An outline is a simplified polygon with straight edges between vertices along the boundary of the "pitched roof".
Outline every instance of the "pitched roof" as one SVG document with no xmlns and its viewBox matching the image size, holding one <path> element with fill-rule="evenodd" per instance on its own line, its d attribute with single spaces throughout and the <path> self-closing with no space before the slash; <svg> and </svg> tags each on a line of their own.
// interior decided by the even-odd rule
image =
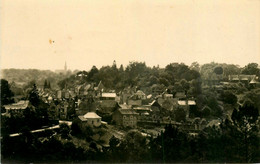
<svg viewBox="0 0 260 164">
<path fill-rule="evenodd" d="M 116 93 L 102 93 L 101 97 L 115 98 L 116 97 Z"/>
<path fill-rule="evenodd" d="M 137 111 L 150 111 L 150 108 L 146 106 L 140 106 L 132 108 Z"/>
<path fill-rule="evenodd" d="M 243 80 L 248 81 L 249 80 L 248 77 L 244 77 L 240 79 Z"/>
<path fill-rule="evenodd" d="M 139 114 L 134 111 L 135 110 L 129 109 L 118 109 L 118 110 L 121 114 L 128 115 L 134 115 L 132 114 L 137 115 Z"/>
<path fill-rule="evenodd" d="M 188 100 L 188 105 L 196 105 L 196 102 L 193 100 Z"/>
<path fill-rule="evenodd" d="M 178 101 L 178 105 L 184 106 L 185 104 L 186 106 L 186 101 L 180 100 Z"/>
<path fill-rule="evenodd" d="M 159 102 L 155 100 L 149 104 L 152 106 L 160 106 L 160 107 L 162 106 L 158 103 Z"/>
<path fill-rule="evenodd" d="M 177 92 L 175 95 L 176 98 L 182 98 L 186 97 L 185 92 Z"/>
<path fill-rule="evenodd" d="M 244 80 L 251 80 L 255 78 L 257 76 L 255 75 L 229 75 L 229 80 L 233 81 Z"/>
<path fill-rule="evenodd" d="M 29 102 L 27 99 L 26 101 L 22 100 L 24 101 L 19 101 L 19 102 L 8 105 L 4 105 L 5 109 L 26 109 L 28 107 L 29 103 Z"/>
<path fill-rule="evenodd" d="M 101 108 L 104 107 L 112 107 L 112 108 L 116 107 L 117 103 L 116 101 L 112 100 L 104 100 L 100 101 L 100 103 Z"/>
<path fill-rule="evenodd" d="M 151 99 L 152 97 L 152 95 L 150 93 L 147 97 L 147 99 Z"/>
<path fill-rule="evenodd" d="M 164 94 L 164 97 L 173 97 L 173 94 Z"/>
<path fill-rule="evenodd" d="M 86 113 L 86 114 L 82 116 L 83 115 L 79 116 L 78 115 L 79 119 L 81 119 L 83 121 L 87 121 L 85 120 L 92 118 L 93 119 L 94 118 L 98 119 L 102 117 L 98 116 L 95 112 L 90 112 Z"/>
<path fill-rule="evenodd" d="M 123 104 L 118 105 L 121 107 L 119 108 L 126 109 L 131 109 L 133 107 L 131 105 Z"/>
<path fill-rule="evenodd" d="M 102 83 L 102 81 L 100 81 L 97 87 L 99 88 L 100 87 L 104 87 Z"/>
<path fill-rule="evenodd" d="M 258 83 L 254 77 L 250 82 L 250 84 Z"/>
<path fill-rule="evenodd" d="M 134 94 L 139 95 L 145 95 L 145 93 L 143 91 L 139 90 Z"/>
<path fill-rule="evenodd" d="M 205 105 L 202 109 L 202 111 L 206 109 L 209 109 L 211 111 L 212 110 L 209 106 Z"/>
</svg>

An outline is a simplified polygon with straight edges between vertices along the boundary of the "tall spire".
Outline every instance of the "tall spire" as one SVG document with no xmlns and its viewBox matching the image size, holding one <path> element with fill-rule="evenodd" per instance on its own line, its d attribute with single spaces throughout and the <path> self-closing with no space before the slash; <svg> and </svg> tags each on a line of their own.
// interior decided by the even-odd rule
<svg viewBox="0 0 260 164">
<path fill-rule="evenodd" d="M 64 72 L 67 72 L 67 64 L 65 60 Z"/>
</svg>

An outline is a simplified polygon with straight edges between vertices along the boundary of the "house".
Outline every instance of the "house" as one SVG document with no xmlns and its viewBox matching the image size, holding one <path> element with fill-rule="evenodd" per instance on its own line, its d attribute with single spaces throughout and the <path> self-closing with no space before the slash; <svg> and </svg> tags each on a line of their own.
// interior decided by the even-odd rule
<svg viewBox="0 0 260 164">
<path fill-rule="evenodd" d="M 61 103 L 57 105 L 57 109 L 59 114 L 58 114 L 60 119 L 67 119 L 68 113 L 69 103 L 66 101 L 62 101 Z"/>
<path fill-rule="evenodd" d="M 101 117 L 99 116 L 94 112 L 89 112 L 84 115 L 81 115 L 77 117 L 80 119 L 81 123 L 81 128 L 83 128 L 87 126 L 95 127 L 99 127 L 101 124 Z"/>
<path fill-rule="evenodd" d="M 138 112 L 138 120 L 142 120 L 149 119 L 151 110 L 150 107 L 151 106 L 139 106 L 137 107 L 133 107 L 133 109 L 137 114 Z"/>
<path fill-rule="evenodd" d="M 247 84 L 252 80 L 258 77 L 255 76 L 257 75 L 229 75 L 229 81 L 232 82 L 242 82 L 246 84 Z"/>
<path fill-rule="evenodd" d="M 137 127 L 137 119 L 138 113 L 137 113 L 132 109 L 122 109 L 120 108 L 116 110 L 112 115 L 112 119 L 116 124 L 116 125 L 124 127 L 128 127 L 135 128 Z"/>
<path fill-rule="evenodd" d="M 186 117 L 190 117 L 190 113 L 194 113 L 192 112 L 196 110 L 196 102 L 193 100 L 179 100 L 178 102 L 177 100 L 178 106 L 179 108 L 183 108 L 185 110 L 187 115 L 186 116 Z"/>
<path fill-rule="evenodd" d="M 254 78 L 249 82 L 249 86 L 252 88 L 256 87 L 258 83 L 259 85 L 259 83 L 256 79 L 256 77 Z"/>
<path fill-rule="evenodd" d="M 24 101 L 24 100 L 20 101 L 19 102 L 7 105 L 4 105 L 4 107 L 6 111 L 6 115 L 17 114 L 23 114 L 23 112 L 27 107 L 28 109 L 29 103 L 29 101 L 27 100 Z"/>
<path fill-rule="evenodd" d="M 98 87 L 94 87 L 94 90 L 99 92 L 103 92 L 104 88 L 105 88 L 103 84 L 102 85 L 102 81 L 100 81 L 98 85 L 96 86 Z"/>
<path fill-rule="evenodd" d="M 75 97 L 75 93 L 74 92 L 67 89 L 65 90 L 58 90 L 56 94 L 57 96 L 56 95 L 57 99 L 67 99 L 74 98 Z M 48 96 L 48 92 L 47 94 L 42 96 L 43 97 L 44 97 Z"/>
<path fill-rule="evenodd" d="M 94 90 L 94 84 L 89 84 L 85 83 L 85 84 L 80 85 L 75 88 L 75 95 L 76 93 L 79 97 L 83 97 L 89 95 L 95 96 L 93 95 L 95 95 Z"/>
<path fill-rule="evenodd" d="M 120 103 L 122 104 L 127 103 L 127 101 L 129 98 L 130 97 L 136 92 L 136 87 L 129 87 L 131 86 L 128 87 L 123 89 L 123 90 L 119 92 L 120 98 Z"/>
</svg>

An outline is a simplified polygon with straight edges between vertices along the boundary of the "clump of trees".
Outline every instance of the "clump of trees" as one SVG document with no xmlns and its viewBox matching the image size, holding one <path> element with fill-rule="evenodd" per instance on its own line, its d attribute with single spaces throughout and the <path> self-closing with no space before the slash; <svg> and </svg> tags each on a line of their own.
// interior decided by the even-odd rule
<svg viewBox="0 0 260 164">
<path fill-rule="evenodd" d="M 13 95 L 14 97 L 14 93 L 11 91 L 10 86 L 7 80 L 3 79 L 1 79 L 1 84 L 0 82 L 1 88 L 1 110 L 4 104 L 5 105 L 6 105 L 14 102 Z"/>
<path fill-rule="evenodd" d="M 187 91 L 191 89 L 193 94 L 199 94 L 201 91 L 200 87 L 201 83 L 200 78 L 200 73 L 197 71 L 188 67 L 188 66 L 182 63 L 172 63 L 168 65 L 164 68 L 154 67 L 150 67 L 146 66 L 145 62 L 130 62 L 124 69 L 123 65 L 117 67 L 115 61 L 112 66 L 104 66 L 99 69 L 93 66 L 90 71 L 81 71 L 76 74 L 62 80 L 58 83 L 61 88 L 69 87 L 73 87 L 77 84 L 90 83 L 95 83 L 96 85 L 101 81 L 107 89 L 115 89 L 119 91 L 129 86 L 136 86 L 140 89 L 148 93 L 151 93 L 153 89 L 159 88 L 163 89 L 170 88 L 172 89 L 179 83 L 181 90 L 187 90 Z"/>
<path fill-rule="evenodd" d="M 50 124 L 50 122 L 47 109 L 49 108 L 49 105 L 45 103 L 40 99 L 36 85 L 34 84 L 32 89 L 30 91 L 28 97 L 29 103 L 28 107 L 24 110 L 22 114 L 13 114 L 11 113 L 10 117 L 8 116 L 2 116 L 1 121 L 1 131 L 3 135 L 20 132 L 24 127 L 26 127 L 31 130 L 40 128 L 43 126 Z"/>
</svg>

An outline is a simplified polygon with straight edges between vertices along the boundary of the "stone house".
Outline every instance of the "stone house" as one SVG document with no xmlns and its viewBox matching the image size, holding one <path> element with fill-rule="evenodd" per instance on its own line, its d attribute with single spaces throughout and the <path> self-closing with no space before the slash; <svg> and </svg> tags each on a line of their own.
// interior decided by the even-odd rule
<svg viewBox="0 0 260 164">
<path fill-rule="evenodd" d="M 135 128 L 137 127 L 137 119 L 138 113 L 137 113 L 132 109 L 120 109 L 122 108 L 118 109 L 112 114 L 112 119 L 116 124 L 116 125 L 124 127 L 128 127 Z"/>
</svg>

